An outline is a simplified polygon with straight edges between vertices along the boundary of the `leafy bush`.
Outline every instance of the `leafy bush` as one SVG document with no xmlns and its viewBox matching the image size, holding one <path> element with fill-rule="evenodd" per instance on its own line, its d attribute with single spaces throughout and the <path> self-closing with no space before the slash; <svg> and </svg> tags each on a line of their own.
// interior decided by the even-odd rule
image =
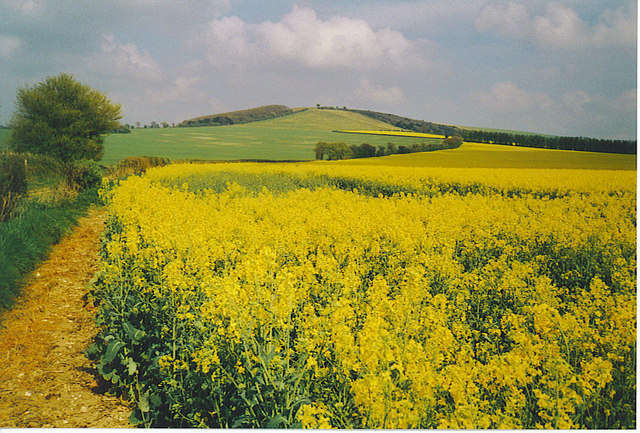
<svg viewBox="0 0 640 433">
<path fill-rule="evenodd" d="M 151 167 L 162 166 L 166 165 L 170 163 L 170 159 L 165 157 L 145 156 L 135 156 L 131 157 L 128 157 L 118 162 L 118 163 L 115 167 L 111 169 L 111 176 L 120 178 L 132 175 L 138 175 L 142 174 Z"/>
<path fill-rule="evenodd" d="M 69 183 L 69 186 L 75 189 L 83 190 L 96 187 L 100 185 L 102 177 L 102 168 L 95 161 L 87 160 L 82 160 L 66 165 L 67 174 L 66 178 Z"/>
<path fill-rule="evenodd" d="M 4 153 L 0 155 L 0 221 L 5 221 L 10 218 L 15 208 L 19 198 L 26 193 L 27 188 L 26 173 L 26 161 L 24 157 L 18 154 L 8 153 Z"/>
</svg>

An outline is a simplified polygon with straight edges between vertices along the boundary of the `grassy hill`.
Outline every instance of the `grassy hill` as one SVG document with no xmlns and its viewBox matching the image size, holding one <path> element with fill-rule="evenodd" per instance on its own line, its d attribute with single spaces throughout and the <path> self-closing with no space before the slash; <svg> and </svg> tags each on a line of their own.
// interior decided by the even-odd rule
<svg viewBox="0 0 640 433">
<path fill-rule="evenodd" d="M 190 128 L 134 129 L 131 134 L 112 134 L 105 139 L 105 154 L 102 162 L 106 165 L 112 164 L 128 156 L 163 156 L 175 159 L 198 159 L 221 160 L 252 159 L 285 160 L 309 160 L 314 158 L 313 148 L 318 141 L 358 144 L 366 143 L 377 146 L 392 142 L 397 145 L 407 145 L 430 140 L 422 138 L 417 138 L 378 136 L 362 136 L 332 132 L 338 129 L 396 129 L 391 125 L 353 112 L 333 110 L 320 110 L 312 108 L 279 118 L 234 125 Z"/>
<path fill-rule="evenodd" d="M 223 113 L 201 116 L 186 120 L 180 123 L 183 126 L 208 126 L 227 125 L 257 121 L 280 117 L 285 115 L 292 114 L 297 111 L 283 105 L 268 105 L 249 109 Z"/>
<path fill-rule="evenodd" d="M 319 141 L 358 144 L 365 142 L 374 145 L 385 145 L 389 142 L 399 145 L 425 141 L 424 139 L 383 136 L 366 136 L 331 132 L 340 129 L 384 130 L 397 129 L 392 125 L 354 112 L 341 110 L 320 110 L 312 108 L 279 118 L 236 125 L 190 128 L 136 129 L 130 134 L 115 134 L 107 136 L 105 142 L 105 155 L 101 162 L 108 166 L 128 156 L 157 156 L 178 159 L 230 160 L 245 159 L 290 160 L 310 160 L 314 158 L 313 147 Z M 427 167 L 476 168 L 549 168 L 636 170 L 636 155 L 632 155 L 540 149 L 473 143 L 465 143 L 458 149 L 344 161 L 345 164 L 365 164 L 407 167 L 423 166 Z M 4 149 L 9 130 L 0 128 L 0 150 Z"/>
</svg>

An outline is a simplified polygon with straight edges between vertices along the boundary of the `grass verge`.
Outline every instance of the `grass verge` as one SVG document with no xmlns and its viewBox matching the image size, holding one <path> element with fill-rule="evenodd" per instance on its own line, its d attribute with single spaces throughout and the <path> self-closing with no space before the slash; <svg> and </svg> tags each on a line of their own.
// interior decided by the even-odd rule
<svg viewBox="0 0 640 433">
<path fill-rule="evenodd" d="M 0 311 L 10 308 L 19 294 L 27 274 L 33 270 L 45 257 L 53 244 L 57 243 L 75 224 L 78 218 L 86 213 L 91 204 L 99 203 L 97 189 L 90 189 L 80 193 L 74 200 L 67 200 L 53 206 L 48 206 L 34 201 L 15 218 L 0 225 Z"/>
</svg>

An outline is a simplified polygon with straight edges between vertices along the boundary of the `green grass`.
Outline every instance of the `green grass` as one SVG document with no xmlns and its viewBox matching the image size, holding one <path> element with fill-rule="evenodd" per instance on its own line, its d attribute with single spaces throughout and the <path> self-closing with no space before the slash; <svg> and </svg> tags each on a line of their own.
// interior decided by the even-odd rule
<svg viewBox="0 0 640 433">
<path fill-rule="evenodd" d="M 461 168 L 537 168 L 631 170 L 636 170 L 636 155 L 556 150 L 515 147 L 476 143 L 464 143 L 461 147 L 454 149 L 399 155 L 392 155 L 384 157 L 348 160 L 340 163 L 407 167 L 438 167 Z"/>
<path fill-rule="evenodd" d="M 56 243 L 75 225 L 77 218 L 84 214 L 90 205 L 98 202 L 97 189 L 92 189 L 81 193 L 76 199 L 65 201 L 55 206 L 48 206 L 34 202 L 17 217 L 6 222 L 0 224 L 0 311 L 11 307 L 20 292 L 24 277 L 36 267 L 39 262 L 45 258 L 52 245 Z"/>
<path fill-rule="evenodd" d="M 393 126 L 358 114 L 346 111 L 309 109 L 298 113 L 278 118 L 244 124 L 223 126 L 182 128 L 134 129 L 131 134 L 112 134 L 105 139 L 105 154 L 101 162 L 106 165 L 112 164 L 128 156 L 162 156 L 174 159 L 197 159 L 220 160 L 253 159 L 284 160 L 310 160 L 314 158 L 313 146 L 319 141 L 332 142 L 343 142 L 347 144 L 361 144 L 365 142 L 377 146 L 392 142 L 398 145 L 408 145 L 429 140 L 422 138 L 415 138 L 376 136 L 361 136 L 331 132 L 337 129 L 365 129 L 370 130 L 395 129 Z"/>
<path fill-rule="evenodd" d="M 10 133 L 10 129 L 0 128 L 0 151 L 6 151 L 7 149 L 7 143 Z"/>
</svg>

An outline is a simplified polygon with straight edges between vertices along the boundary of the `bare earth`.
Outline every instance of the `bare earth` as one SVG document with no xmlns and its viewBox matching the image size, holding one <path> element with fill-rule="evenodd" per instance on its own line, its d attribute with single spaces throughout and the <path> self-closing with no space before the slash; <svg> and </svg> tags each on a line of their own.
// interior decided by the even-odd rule
<svg viewBox="0 0 640 433">
<path fill-rule="evenodd" d="M 130 410 L 125 401 L 102 393 L 94 367 L 83 354 L 97 332 L 93 319 L 95 308 L 83 300 L 88 284 L 97 268 L 99 236 L 104 226 L 104 209 L 91 209 L 86 217 L 82 218 L 74 231 L 53 247 L 48 259 L 33 272 L 16 306 L 10 311 L 4 313 L 0 322 L 0 427 L 92 427 L 97 428 L 130 427 L 128 421 Z"/>
</svg>

